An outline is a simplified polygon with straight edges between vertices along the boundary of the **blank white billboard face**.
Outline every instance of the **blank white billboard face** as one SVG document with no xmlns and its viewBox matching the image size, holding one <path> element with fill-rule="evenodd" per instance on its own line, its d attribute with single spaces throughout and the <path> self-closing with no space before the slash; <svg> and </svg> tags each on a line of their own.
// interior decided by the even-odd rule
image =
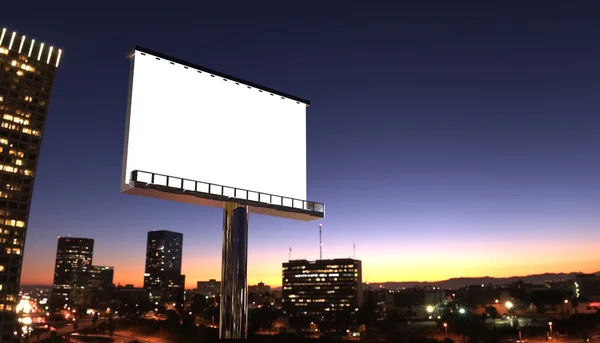
<svg viewBox="0 0 600 343">
<path fill-rule="evenodd" d="M 133 74 L 124 157 L 122 185 L 121 190 L 125 192 L 130 188 L 131 171 L 137 170 L 303 200 L 306 200 L 306 104 L 215 75 L 160 58 L 146 52 L 134 51 Z"/>
</svg>

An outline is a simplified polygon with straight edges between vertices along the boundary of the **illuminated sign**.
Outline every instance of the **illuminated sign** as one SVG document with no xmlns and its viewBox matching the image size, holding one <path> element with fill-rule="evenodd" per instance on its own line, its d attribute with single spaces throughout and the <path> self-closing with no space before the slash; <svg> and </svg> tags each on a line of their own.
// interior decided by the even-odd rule
<svg viewBox="0 0 600 343">
<path fill-rule="evenodd" d="M 590 307 L 600 307 L 600 302 L 591 302 L 590 305 Z"/>
</svg>

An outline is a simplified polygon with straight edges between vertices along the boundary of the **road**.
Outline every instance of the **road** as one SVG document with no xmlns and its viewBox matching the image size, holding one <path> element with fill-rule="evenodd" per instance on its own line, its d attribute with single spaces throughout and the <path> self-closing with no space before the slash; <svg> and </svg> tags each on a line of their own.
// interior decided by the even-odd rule
<svg viewBox="0 0 600 343">
<path fill-rule="evenodd" d="M 42 340 L 47 339 L 51 336 L 49 331 L 40 334 L 39 338 L 39 340 L 37 335 L 33 335 L 29 341 L 29 342 L 34 343 L 35 343 Z M 74 331 L 72 325 L 68 325 L 60 328 L 55 329 L 58 336 L 63 335 L 70 333 Z M 79 326 L 79 329 L 88 328 L 92 326 L 92 322 L 91 319 L 84 319 L 77 322 Z"/>
<path fill-rule="evenodd" d="M 146 335 L 134 333 L 133 338 L 134 339 L 142 343 L 173 343 L 172 341 L 153 336 Z M 126 343 L 130 342 L 132 340 L 132 335 L 131 331 L 123 330 L 116 330 L 114 333 L 115 340 L 122 340 Z"/>
</svg>

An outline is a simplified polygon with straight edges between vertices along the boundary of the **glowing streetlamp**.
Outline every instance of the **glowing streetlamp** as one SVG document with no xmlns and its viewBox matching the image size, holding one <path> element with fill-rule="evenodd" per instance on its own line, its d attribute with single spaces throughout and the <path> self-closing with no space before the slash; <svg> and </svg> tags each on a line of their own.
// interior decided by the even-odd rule
<svg viewBox="0 0 600 343">
<path fill-rule="evenodd" d="M 514 306 L 512 302 L 511 301 L 507 301 L 505 304 L 506 308 L 509 310 Z"/>
<path fill-rule="evenodd" d="M 443 324 L 445 331 L 445 337 L 448 338 L 448 324 L 444 322 Z"/>
<path fill-rule="evenodd" d="M 429 305 L 426 307 L 426 311 L 431 314 L 432 312 L 433 314 L 434 308 L 434 307 L 430 305 Z"/>
<path fill-rule="evenodd" d="M 552 322 L 548 322 L 549 328 L 549 335 L 551 339 L 553 335 L 553 326 L 552 328 L 553 323 Z"/>
<path fill-rule="evenodd" d="M 459 311 L 460 314 L 464 314 L 466 312 L 464 308 L 460 308 Z"/>
</svg>

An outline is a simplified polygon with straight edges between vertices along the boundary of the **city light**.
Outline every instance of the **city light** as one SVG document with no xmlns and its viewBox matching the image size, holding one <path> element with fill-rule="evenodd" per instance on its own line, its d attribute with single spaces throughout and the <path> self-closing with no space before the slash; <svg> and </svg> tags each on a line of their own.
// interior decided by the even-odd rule
<svg viewBox="0 0 600 343">
<path fill-rule="evenodd" d="M 505 303 L 506 308 L 510 310 L 513 306 L 514 306 L 512 302 L 508 301 Z"/>
<path fill-rule="evenodd" d="M 426 310 L 428 313 L 432 313 L 434 311 L 434 307 L 430 305 L 429 304 L 426 308 Z"/>
<path fill-rule="evenodd" d="M 464 308 L 460 308 L 459 311 L 460 314 L 464 314 L 466 312 Z"/>
</svg>

